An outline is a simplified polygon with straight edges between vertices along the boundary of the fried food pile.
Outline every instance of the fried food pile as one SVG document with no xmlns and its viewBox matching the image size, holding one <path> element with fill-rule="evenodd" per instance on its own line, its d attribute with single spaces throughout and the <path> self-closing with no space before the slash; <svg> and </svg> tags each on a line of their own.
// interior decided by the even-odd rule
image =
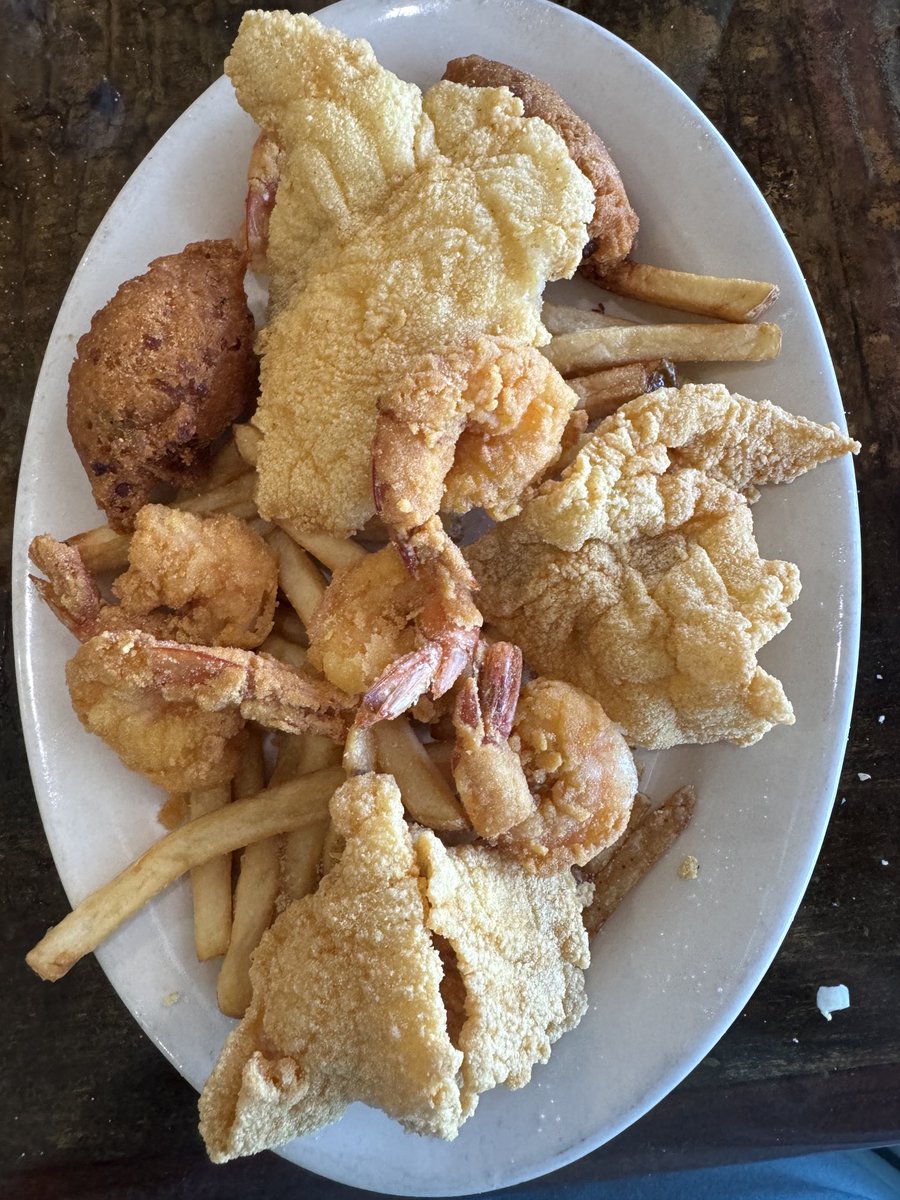
<svg viewBox="0 0 900 1200">
<path fill-rule="evenodd" d="M 668 386 L 683 361 L 764 360 L 780 348 L 779 326 L 751 323 L 779 294 L 772 283 L 694 275 L 630 261 L 638 221 L 604 142 L 546 83 L 502 63 L 463 57 L 424 95 L 379 66 L 371 49 L 300 14 L 248 12 L 226 67 L 240 102 L 263 130 L 249 161 L 243 243 L 197 242 L 122 286 L 80 342 L 68 394 L 71 433 L 109 525 L 62 541 L 40 534 L 31 545 L 39 592 L 81 644 L 65 671 L 75 712 L 124 762 L 170 794 L 159 817 L 169 832 L 127 869 L 76 907 L 27 957 L 42 977 L 55 980 L 161 889 L 190 870 L 198 958 L 224 957 L 216 990 L 221 1011 L 240 1018 L 200 1098 L 201 1129 L 212 1159 L 223 1162 L 323 1128 L 357 1100 L 380 1107 L 409 1130 L 452 1140 L 490 1087 L 521 1087 L 584 1013 L 588 940 L 692 819 L 695 791 L 686 785 L 656 807 L 639 793 L 633 750 L 726 740 L 745 746 L 794 715 L 781 683 L 758 665 L 756 653 L 786 625 L 800 586 L 797 566 L 760 557 L 751 516 L 760 491 L 859 447 L 838 431 L 713 385 Z M 557 305 L 540 308 L 544 284 L 578 269 L 599 286 L 731 323 L 642 324 Z M 258 335 L 261 396 L 252 424 L 230 424 L 254 409 L 257 375 L 242 275 L 250 263 L 269 276 L 269 319 Z M 476 507 L 498 523 L 470 546 L 456 516 Z M 160 485 L 182 490 L 154 504 Z"/>
<path fill-rule="evenodd" d="M 445 477 L 453 471 L 455 445 L 466 428 L 488 447 L 465 447 L 451 506 L 461 512 L 476 504 L 504 513 L 553 458 L 576 397 L 534 348 L 547 339 L 539 320 L 539 297 L 546 280 L 569 275 L 577 268 L 594 204 L 591 187 L 569 156 L 564 141 L 541 120 L 522 118 L 522 104 L 503 89 L 475 89 L 444 82 L 424 95 L 378 66 L 367 43 L 351 42 L 307 17 L 248 13 L 225 67 L 242 105 L 283 150 L 283 168 L 269 230 L 268 266 L 272 298 L 272 316 L 261 338 L 261 396 L 254 422 L 261 431 L 258 504 L 263 515 L 345 536 L 361 528 L 374 514 L 372 445 L 380 409 L 394 427 L 382 441 L 391 463 L 384 471 L 396 507 L 417 525 L 440 506 Z M 527 420 L 528 434 L 521 445 L 512 433 Z"/>
<path fill-rule="evenodd" d="M 515 519 L 496 527 L 466 551 L 479 584 L 479 603 L 485 618 L 520 646 L 533 668 L 569 681 L 596 698 L 632 744 L 654 749 L 727 740 L 743 746 L 755 742 L 775 723 L 794 723 L 793 711 L 781 685 L 756 662 L 756 652 L 789 623 L 789 607 L 800 592 L 799 572 L 792 563 L 762 560 L 755 541 L 748 494 L 763 484 L 789 481 L 807 469 L 858 447 L 833 426 L 820 426 L 770 405 L 729 393 L 723 385 L 687 385 L 679 389 L 661 389 L 627 403 L 600 424 L 559 480 L 548 482 Z"/>
<path fill-rule="evenodd" d="M 447 849 L 430 831 L 413 832 L 405 821 L 399 790 L 391 777 L 367 774 L 348 781 L 331 799 L 331 817 L 345 844 L 340 858 L 313 895 L 294 902 L 265 935 L 252 964 L 253 1002 L 238 1028 L 231 1034 L 200 1100 L 201 1130 L 212 1159 L 219 1162 L 279 1144 L 333 1122 L 354 1099 L 379 1107 L 411 1130 L 451 1139 L 476 1108 L 479 1094 L 501 1083 L 518 1088 L 529 1082 L 532 1066 L 549 1058 L 551 1043 L 579 1022 L 586 1006 L 583 977 L 590 956 L 580 913 L 587 896 L 566 872 L 544 882 L 488 849 L 470 846 Z"/>
</svg>

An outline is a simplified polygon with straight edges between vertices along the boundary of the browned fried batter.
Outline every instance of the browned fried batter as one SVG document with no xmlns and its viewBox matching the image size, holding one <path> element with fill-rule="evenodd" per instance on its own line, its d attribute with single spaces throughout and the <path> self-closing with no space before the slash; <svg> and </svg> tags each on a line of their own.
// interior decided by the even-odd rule
<svg viewBox="0 0 900 1200">
<path fill-rule="evenodd" d="M 212 443 L 233 422 L 249 414 L 257 392 L 257 363 L 252 347 L 254 328 L 243 289 L 244 257 L 231 241 L 194 242 L 179 253 L 155 259 L 145 273 L 126 282 L 94 317 L 89 331 L 80 340 L 69 378 L 68 427 L 97 501 L 115 530 L 131 530 L 139 508 L 153 498 L 159 485 L 188 486 L 203 472 Z"/>
<path fill-rule="evenodd" d="M 585 120 L 578 116 L 556 91 L 544 81 L 526 72 L 500 62 L 472 55 L 452 60 L 447 64 L 443 79 L 478 87 L 505 87 L 522 100 L 525 116 L 541 118 L 563 138 L 575 163 L 591 182 L 595 190 L 596 204 L 594 215 L 588 226 L 589 242 L 581 270 L 592 278 L 601 276 L 629 254 L 638 229 L 638 217 L 630 205 L 618 170 L 605 144 Z"/>
</svg>

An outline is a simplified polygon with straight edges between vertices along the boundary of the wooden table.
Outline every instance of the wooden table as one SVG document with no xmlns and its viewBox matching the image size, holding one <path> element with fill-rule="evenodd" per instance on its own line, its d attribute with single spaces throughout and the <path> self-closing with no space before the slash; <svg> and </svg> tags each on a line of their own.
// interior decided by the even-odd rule
<svg viewBox="0 0 900 1200">
<path fill-rule="evenodd" d="M 641 0 L 631 5 L 589 0 L 569 5 L 613 30 L 659 65 L 702 106 L 753 175 L 783 226 L 811 286 L 837 368 L 851 431 L 864 445 L 857 462 L 865 567 L 863 635 L 855 713 L 838 800 L 815 876 L 786 942 L 747 1009 L 710 1055 L 674 1093 L 628 1132 L 557 1176 L 562 1182 L 900 1141 L 900 847 L 897 830 L 898 738 L 900 479 L 900 393 L 898 389 L 900 217 L 897 27 L 886 2 L 801 0 L 785 7 L 758 0 Z M 0 1197 L 242 1198 L 277 1194 L 337 1197 L 351 1194 L 269 1156 L 223 1168 L 209 1167 L 195 1131 L 195 1095 L 137 1028 L 91 959 L 58 988 L 43 985 L 24 968 L 23 953 L 66 907 L 35 808 L 16 709 L 9 627 L 9 574 L 4 564 L 1 768 L 3 776 L 2 949 L 6 992 L 0 1042 L 5 1077 L 0 1104 Z M 1 0 L 4 260 L 0 338 L 3 389 L 0 488 L 3 539 L 9 541 L 18 458 L 36 376 L 55 313 L 84 246 L 122 183 L 171 122 L 218 74 L 245 5 L 224 0 L 111 0 L 101 7 L 72 0 Z M 818 983 L 847 982 L 854 1004 L 830 1025 L 814 1009 Z"/>
</svg>

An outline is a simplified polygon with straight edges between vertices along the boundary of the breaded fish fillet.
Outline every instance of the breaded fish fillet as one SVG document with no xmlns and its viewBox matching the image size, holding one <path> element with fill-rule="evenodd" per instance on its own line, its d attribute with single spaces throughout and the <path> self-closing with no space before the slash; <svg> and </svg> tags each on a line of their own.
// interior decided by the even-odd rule
<svg viewBox="0 0 900 1200">
<path fill-rule="evenodd" d="M 567 872 L 548 879 L 533 877 L 495 851 L 470 847 L 448 851 L 429 831 L 415 835 L 405 823 L 399 791 L 390 776 L 365 775 L 349 780 L 331 800 L 332 821 L 347 841 L 342 855 L 315 893 L 291 904 L 264 937 L 252 963 L 253 1000 L 245 1018 L 229 1038 L 200 1099 L 200 1128 L 214 1162 L 277 1145 L 330 1123 L 355 1099 L 379 1107 L 413 1131 L 452 1139 L 477 1103 L 478 1093 L 502 1081 L 515 1088 L 528 1081 L 533 1063 L 547 1059 L 551 1042 L 577 1023 L 586 1008 L 582 973 L 590 957 L 580 912 L 587 897 Z M 432 931 L 444 934 L 441 956 Z M 450 996 L 457 997 L 451 1031 Z"/>
<path fill-rule="evenodd" d="M 541 120 L 523 118 L 521 102 L 503 89 L 472 89 L 444 81 L 423 96 L 378 66 L 368 46 L 325 30 L 310 17 L 248 13 L 226 66 L 242 105 L 283 147 L 284 161 L 270 226 L 269 265 L 275 301 L 272 319 L 261 338 L 261 402 L 255 421 L 263 436 L 258 463 L 260 512 L 342 535 L 360 528 L 374 513 L 371 453 L 378 409 L 402 393 L 410 377 L 432 378 L 436 395 L 467 385 L 458 363 L 470 355 L 474 371 L 483 369 L 485 339 L 502 339 L 505 353 L 520 346 L 524 376 L 534 347 L 547 339 L 539 319 L 539 296 L 546 280 L 572 274 L 578 264 L 594 202 L 590 185 L 572 161 L 561 138 Z M 551 439 L 542 466 L 553 458 L 559 438 Z"/>
<path fill-rule="evenodd" d="M 758 666 L 756 652 L 789 623 L 789 607 L 799 593 L 799 573 L 792 563 L 762 560 L 753 534 L 751 510 L 746 495 L 762 484 L 788 481 L 819 463 L 859 447 L 832 426 L 823 426 L 729 392 L 722 385 L 688 385 L 680 389 L 662 389 L 628 403 L 601 424 L 559 480 L 545 485 L 517 518 L 491 531 L 466 552 L 480 586 L 479 603 L 485 618 L 519 646 L 535 671 L 571 682 L 597 698 L 631 743 L 658 750 L 678 744 L 727 740 L 746 745 L 756 741 L 775 723 L 793 723 L 793 712 L 780 683 Z"/>
</svg>

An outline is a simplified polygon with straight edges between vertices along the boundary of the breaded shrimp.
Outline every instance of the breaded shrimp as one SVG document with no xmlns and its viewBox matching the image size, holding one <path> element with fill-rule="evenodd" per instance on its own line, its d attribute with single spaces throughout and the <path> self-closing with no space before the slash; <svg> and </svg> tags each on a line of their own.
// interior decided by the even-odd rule
<svg viewBox="0 0 900 1200">
<path fill-rule="evenodd" d="M 262 644 L 272 627 L 277 591 L 277 562 L 263 539 L 232 514 L 197 515 L 158 505 L 145 505 L 138 514 L 129 547 L 129 567 L 111 586 L 120 604 L 106 604 L 76 549 L 43 534 L 33 540 L 30 550 L 32 561 L 48 576 L 48 580 L 33 579 L 43 598 L 81 642 L 104 630 L 138 629 L 165 640 L 253 649 Z"/>
<path fill-rule="evenodd" d="M 235 773 L 245 741 L 244 726 L 247 719 L 294 734 L 310 730 L 342 741 L 353 699 L 327 683 L 314 680 L 268 656 L 224 647 L 211 648 L 161 641 L 138 631 L 102 633 L 83 644 L 67 666 L 66 675 L 73 707 L 85 727 L 105 740 L 128 766 L 170 792 L 185 792 L 229 781 Z"/>
</svg>

